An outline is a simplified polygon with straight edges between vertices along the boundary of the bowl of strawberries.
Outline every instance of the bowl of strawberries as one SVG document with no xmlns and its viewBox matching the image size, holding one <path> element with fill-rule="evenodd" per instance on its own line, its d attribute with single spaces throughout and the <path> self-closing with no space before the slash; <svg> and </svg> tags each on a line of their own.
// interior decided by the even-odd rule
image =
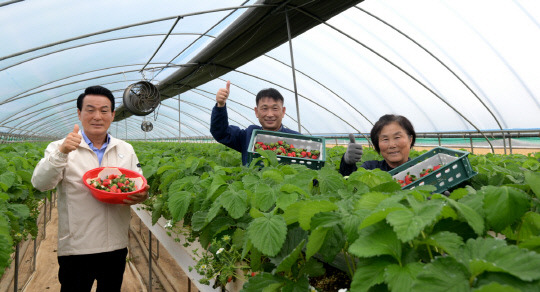
<svg viewBox="0 0 540 292">
<path fill-rule="evenodd" d="M 83 176 L 83 182 L 89 189 L 94 198 L 102 202 L 114 204 L 126 204 L 122 201 L 128 198 L 129 195 L 144 191 L 147 182 L 144 176 L 137 172 L 128 169 L 115 167 L 100 167 L 87 171 Z"/>
</svg>

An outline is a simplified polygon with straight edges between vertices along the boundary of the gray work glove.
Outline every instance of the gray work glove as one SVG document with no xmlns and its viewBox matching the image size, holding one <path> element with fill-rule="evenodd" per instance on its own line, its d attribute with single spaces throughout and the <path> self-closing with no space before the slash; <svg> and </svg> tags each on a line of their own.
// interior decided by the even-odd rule
<svg viewBox="0 0 540 292">
<path fill-rule="evenodd" d="M 355 141 L 354 136 L 355 135 L 351 134 L 349 135 L 350 139 L 350 143 L 348 145 L 347 150 L 344 156 L 344 162 L 351 165 L 356 163 L 360 161 L 363 153 L 363 149 L 361 144 L 356 144 Z"/>
</svg>

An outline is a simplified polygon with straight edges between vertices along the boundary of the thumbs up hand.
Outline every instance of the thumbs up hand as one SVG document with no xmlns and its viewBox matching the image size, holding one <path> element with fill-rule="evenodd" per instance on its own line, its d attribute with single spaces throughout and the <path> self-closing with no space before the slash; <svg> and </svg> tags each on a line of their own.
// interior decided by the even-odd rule
<svg viewBox="0 0 540 292">
<path fill-rule="evenodd" d="M 360 161 L 363 153 L 362 145 L 355 142 L 355 139 L 353 134 L 349 134 L 350 142 L 348 145 L 347 150 L 344 156 L 344 162 L 347 164 L 354 164 L 359 161 Z"/>
<path fill-rule="evenodd" d="M 81 142 L 82 138 L 82 136 L 78 134 L 79 128 L 78 124 L 75 124 L 72 132 L 69 133 L 66 137 L 64 141 L 59 147 L 59 151 L 65 154 L 67 154 L 77 149 L 77 148 Z"/>
<path fill-rule="evenodd" d="M 230 91 L 230 81 L 227 81 L 226 86 L 226 88 L 223 88 L 219 89 L 216 95 L 216 100 L 218 108 L 219 107 L 224 107 L 226 103 L 226 101 L 229 95 Z"/>
</svg>

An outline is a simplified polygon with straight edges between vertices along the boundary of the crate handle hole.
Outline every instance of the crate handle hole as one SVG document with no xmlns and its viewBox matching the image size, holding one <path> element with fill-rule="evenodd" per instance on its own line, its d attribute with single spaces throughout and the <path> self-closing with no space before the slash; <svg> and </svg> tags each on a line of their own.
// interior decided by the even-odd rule
<svg viewBox="0 0 540 292">
<path fill-rule="evenodd" d="M 443 172 L 447 173 L 450 172 L 450 169 L 447 169 Z"/>
<path fill-rule="evenodd" d="M 448 182 L 452 182 L 454 179 L 455 178 L 451 177 L 448 179 Z"/>
<path fill-rule="evenodd" d="M 436 176 L 436 178 L 439 178 L 442 174 L 441 173 L 437 173 Z"/>
<path fill-rule="evenodd" d="M 444 186 L 444 184 L 446 183 L 442 182 L 438 185 L 440 186 Z"/>
<path fill-rule="evenodd" d="M 452 167 L 452 169 L 456 169 L 458 167 L 455 163 Z"/>
<path fill-rule="evenodd" d="M 457 178 L 461 177 L 461 173 L 459 173 L 456 175 L 456 179 Z"/>
<path fill-rule="evenodd" d="M 424 182 L 420 182 L 422 183 L 419 183 L 419 187 L 420 186 L 424 185 Z"/>
</svg>

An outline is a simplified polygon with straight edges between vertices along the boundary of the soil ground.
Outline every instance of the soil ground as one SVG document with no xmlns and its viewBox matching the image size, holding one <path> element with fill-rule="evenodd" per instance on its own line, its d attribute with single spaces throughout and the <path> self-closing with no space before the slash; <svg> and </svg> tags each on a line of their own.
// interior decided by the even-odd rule
<svg viewBox="0 0 540 292">
<path fill-rule="evenodd" d="M 141 223 L 136 214 L 132 212 L 131 228 L 129 233 L 130 241 L 128 248 L 128 255 L 122 288 L 121 292 L 134 292 L 153 291 L 179 292 L 188 291 L 198 291 L 196 286 L 191 282 L 165 248 L 161 247 L 154 237 L 152 241 L 152 267 L 151 288 L 149 284 L 149 273 L 148 254 L 149 232 L 145 225 Z M 17 291 L 29 292 L 60 291 L 60 284 L 58 280 L 57 243 L 57 212 L 55 206 L 47 206 L 47 221 L 45 229 L 43 227 L 43 216 L 40 217 L 40 232 L 36 240 L 36 256 L 34 257 L 34 240 L 28 241 L 20 244 L 20 261 L 17 278 L 18 278 Z M 5 271 L 0 281 L 0 292 L 14 291 L 14 264 Z M 91 291 L 96 292 L 96 282 Z M 35 257 L 35 272 L 34 269 L 34 259 Z M 45 230 L 45 236 L 42 231 Z"/>
</svg>

